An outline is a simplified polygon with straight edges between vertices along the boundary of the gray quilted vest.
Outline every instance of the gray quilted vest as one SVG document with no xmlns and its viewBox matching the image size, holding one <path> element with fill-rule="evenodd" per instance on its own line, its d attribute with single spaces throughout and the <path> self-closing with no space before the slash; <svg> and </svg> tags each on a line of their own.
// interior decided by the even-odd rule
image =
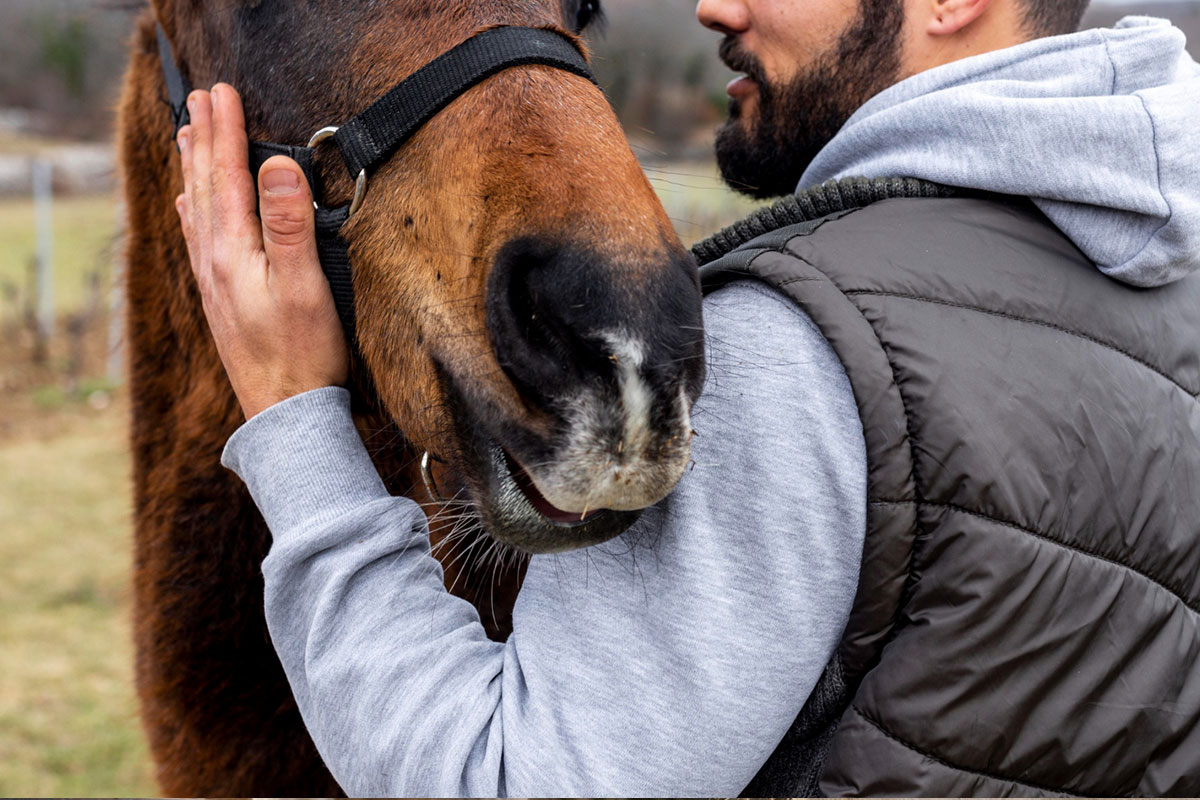
<svg viewBox="0 0 1200 800">
<path fill-rule="evenodd" d="M 790 732 L 747 790 L 746 795 L 1196 795 L 1200 783 L 1200 276 L 1155 290 L 1136 290 L 1109 280 L 1026 201 L 963 196 L 917 181 L 844 181 L 789 200 L 696 247 L 707 290 L 747 275 L 763 280 L 799 304 L 826 336 L 846 368 L 862 419 L 868 451 L 869 495 L 868 530 L 857 599 L 839 651 Z"/>
</svg>

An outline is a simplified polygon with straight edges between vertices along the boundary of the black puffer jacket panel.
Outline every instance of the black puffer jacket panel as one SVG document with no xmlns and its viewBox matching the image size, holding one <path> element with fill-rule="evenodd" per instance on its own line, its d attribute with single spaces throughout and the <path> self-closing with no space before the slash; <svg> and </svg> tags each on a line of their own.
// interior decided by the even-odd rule
<svg viewBox="0 0 1200 800">
<path fill-rule="evenodd" d="M 868 533 L 858 598 L 839 653 L 800 720 L 747 793 L 859 795 L 1195 795 L 1200 787 L 1200 277 L 1155 290 L 1132 290 L 1105 277 L 1028 203 L 993 199 L 922 197 L 884 200 L 766 233 L 704 266 L 706 287 L 753 275 L 795 300 L 823 331 L 846 367 L 865 429 L 869 475 Z"/>
</svg>

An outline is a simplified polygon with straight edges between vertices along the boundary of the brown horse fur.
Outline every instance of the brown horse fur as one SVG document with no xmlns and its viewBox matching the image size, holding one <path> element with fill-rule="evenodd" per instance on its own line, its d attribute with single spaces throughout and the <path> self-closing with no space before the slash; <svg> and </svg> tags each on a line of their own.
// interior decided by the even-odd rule
<svg viewBox="0 0 1200 800">
<path fill-rule="evenodd" d="M 155 20 L 160 20 L 194 86 L 229 80 L 243 93 L 251 139 L 303 143 L 316 128 L 346 120 L 408 73 L 478 30 L 502 23 L 560 28 L 579 0 L 405 0 L 373 5 L 358 0 L 155 0 L 136 26 L 120 111 L 120 144 L 129 218 L 128 316 L 135 467 L 135 606 L 136 672 L 143 717 L 164 793 L 189 796 L 324 796 L 339 793 L 307 734 L 265 629 L 261 567 L 270 535 L 242 484 L 218 464 L 223 444 L 243 420 L 205 323 L 173 203 L 183 186 L 155 41 Z M 367 204 L 345 229 L 355 270 L 361 353 L 376 390 L 355 392 L 356 422 L 390 491 L 428 501 L 415 478 L 414 457 L 425 448 L 444 455 L 451 466 L 437 476 L 452 490 L 471 485 L 454 467 L 463 444 L 445 394 L 446 374 L 454 374 L 464 401 L 538 431 L 551 423 L 515 389 L 495 360 L 485 322 L 488 269 L 505 243 L 523 236 L 568 236 L 625 269 L 613 280 L 635 295 L 682 251 L 600 92 L 581 78 L 541 67 L 502 73 L 455 102 L 372 177 Z M 480 557 L 496 548 L 474 534 L 456 537 L 437 551 L 452 590 L 474 603 L 494 639 L 506 637 L 523 566 Z M 347 201 L 352 187 L 333 153 L 323 157 L 323 183 L 329 206 Z M 434 519 L 434 541 L 444 540 L 457 518 Z"/>
</svg>

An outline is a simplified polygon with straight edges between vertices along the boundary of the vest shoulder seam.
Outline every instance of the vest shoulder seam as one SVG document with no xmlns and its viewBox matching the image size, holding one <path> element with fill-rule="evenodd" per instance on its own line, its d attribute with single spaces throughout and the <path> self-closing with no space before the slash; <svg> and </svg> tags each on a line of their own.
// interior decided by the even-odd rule
<svg viewBox="0 0 1200 800">
<path fill-rule="evenodd" d="M 923 496 L 923 482 L 921 477 L 917 454 L 920 442 L 913 427 L 913 417 L 910 402 L 905 393 L 892 352 L 875 327 L 849 296 L 843 293 L 848 303 L 867 325 L 889 368 L 891 384 L 895 389 L 903 413 L 908 452 L 908 470 L 915 500 Z M 823 220 L 821 224 L 812 230 L 790 237 L 776 248 L 765 248 L 747 263 L 749 267 L 760 257 L 768 253 L 775 253 L 798 260 L 818 272 L 813 276 L 804 276 L 777 282 L 770 281 L 762 276 L 758 277 L 782 292 L 786 286 L 804 283 L 826 283 L 836 288 L 837 284 L 822 270 L 803 256 L 788 249 L 791 242 L 811 235 L 829 220 Z M 890 641 L 899 629 L 903 609 L 916 581 L 916 570 L 923 533 L 918 522 L 913 524 L 911 544 L 905 567 L 905 578 L 898 602 L 884 633 L 884 641 Z M 840 645 L 836 656 L 842 661 L 845 652 Z M 877 660 L 880 656 L 878 650 L 873 657 Z M 864 677 L 870 667 L 858 677 Z M 860 406 L 858 411 L 861 418 L 863 412 Z"/>
<path fill-rule="evenodd" d="M 777 286 L 781 288 L 790 285 L 803 282 L 827 282 L 827 279 L 815 277 L 816 276 L 807 276 L 803 277 L 797 277 L 785 280 L 778 283 Z"/>
<path fill-rule="evenodd" d="M 890 506 L 903 505 L 942 509 L 978 518 L 1003 527 L 1009 528 L 1062 548 L 1090 557 L 1128 571 L 1166 592 L 1187 609 L 1200 616 L 1200 603 L 1189 601 L 1182 590 L 1144 570 L 1103 552 L 1061 539 L 1045 532 L 975 510 L 954 504 L 933 502 L 918 500 L 869 500 L 867 505 L 880 506 Z"/>
<path fill-rule="evenodd" d="M 812 230 L 792 236 L 778 246 L 761 248 L 747 262 L 747 273 L 782 292 L 786 286 L 808 282 L 828 284 L 837 288 L 837 284 L 822 270 L 803 256 L 787 249 L 791 242 L 811 235 L 829 220 L 822 220 L 820 225 Z M 866 321 L 889 366 L 892 384 L 896 389 L 904 412 L 906 431 L 911 456 L 910 475 L 917 499 L 922 496 L 922 486 L 916 453 L 918 441 L 912 427 L 912 415 L 910 405 L 904 394 L 890 349 L 859 307 L 851 301 L 850 305 Z M 763 276 L 752 273 L 750 269 L 759 258 L 769 254 L 776 254 L 798 260 L 817 271 L 819 275 L 809 276 L 800 276 L 780 281 L 773 281 Z M 911 557 L 908 568 L 908 584 L 912 583 L 914 562 Z M 850 292 L 842 292 L 849 300 Z"/>
<path fill-rule="evenodd" d="M 1012 321 L 1046 328 L 1084 340 L 1122 355 L 1163 378 L 1177 387 L 1193 400 L 1200 400 L 1200 391 L 1194 391 L 1169 374 L 1165 370 L 1117 345 L 1089 334 L 1047 321 L 1029 317 L 1024 317 L 1000 310 L 913 294 L 865 289 L 849 289 L 842 292 L 848 296 L 868 296 L 889 297 L 957 308 L 1007 319 Z"/>
<path fill-rule="evenodd" d="M 788 249 L 792 242 L 810 236 L 831 220 L 824 219 L 811 229 L 791 236 L 775 247 L 762 247 L 749 258 L 745 270 L 746 274 L 787 295 L 786 287 L 807 283 L 823 283 L 837 287 L 827 274 L 803 256 Z M 909 455 L 909 478 L 917 497 L 921 496 L 922 486 L 918 468 L 917 450 L 918 440 L 913 429 L 911 413 L 909 403 L 904 394 L 892 355 L 879 333 L 856 305 L 847 297 L 848 304 L 867 324 L 888 365 L 891 375 L 891 385 L 895 388 L 904 416 Z M 772 281 L 760 274 L 753 273 L 751 268 L 759 258 L 769 254 L 776 254 L 798 260 L 819 273 L 811 276 L 799 276 L 779 281 Z M 922 533 L 919 524 L 914 524 L 912 542 L 905 567 L 905 580 L 901 598 L 907 597 L 915 582 L 915 570 Z M 885 642 L 895 636 L 905 603 L 901 599 L 886 626 Z M 842 641 L 834 655 L 844 675 L 852 674 L 845 666 L 845 649 Z M 860 680 L 871 668 L 858 675 Z M 852 209 L 846 216 L 860 209 Z M 862 410 L 860 406 L 857 410 L 862 417 Z M 878 659 L 880 653 L 876 652 L 874 659 Z"/>
<path fill-rule="evenodd" d="M 858 177 L 830 181 L 786 197 L 771 206 L 764 207 L 694 246 L 691 251 L 701 266 L 711 263 L 759 237 L 792 225 L 803 223 L 849 210 L 856 210 L 886 199 L 917 198 L 925 199 L 954 197 L 964 193 L 960 190 L 923 180 L 896 177 L 871 179 Z"/>
<path fill-rule="evenodd" d="M 951 770 L 1013 785 L 1017 787 L 1026 787 L 1042 793 L 1058 796 L 1074 796 L 1083 797 L 1092 796 L 1070 788 L 1057 788 L 1027 781 L 1023 781 L 983 770 L 965 767 L 953 763 L 907 741 L 890 730 L 882 723 L 856 704 L 852 704 L 849 708 L 885 737 L 906 749 Z"/>
</svg>

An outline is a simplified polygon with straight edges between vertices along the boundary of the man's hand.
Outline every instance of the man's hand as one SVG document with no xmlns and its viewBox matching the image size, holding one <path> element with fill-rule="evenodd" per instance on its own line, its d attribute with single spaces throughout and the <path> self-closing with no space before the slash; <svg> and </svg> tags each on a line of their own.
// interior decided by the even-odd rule
<svg viewBox="0 0 1200 800">
<path fill-rule="evenodd" d="M 280 155 L 265 162 L 258 179 L 261 221 L 256 212 L 256 186 L 249 171 L 247 134 L 241 101 L 233 87 L 220 83 L 209 92 L 194 91 L 187 102 L 192 123 L 181 130 L 178 136 L 186 190 L 176 201 L 192 265 L 217 349 L 247 419 L 283 400 L 309 390 L 346 383 L 348 375 L 348 349 L 329 286 L 321 270 L 316 248 L 311 190 L 298 164 Z"/>
</svg>

